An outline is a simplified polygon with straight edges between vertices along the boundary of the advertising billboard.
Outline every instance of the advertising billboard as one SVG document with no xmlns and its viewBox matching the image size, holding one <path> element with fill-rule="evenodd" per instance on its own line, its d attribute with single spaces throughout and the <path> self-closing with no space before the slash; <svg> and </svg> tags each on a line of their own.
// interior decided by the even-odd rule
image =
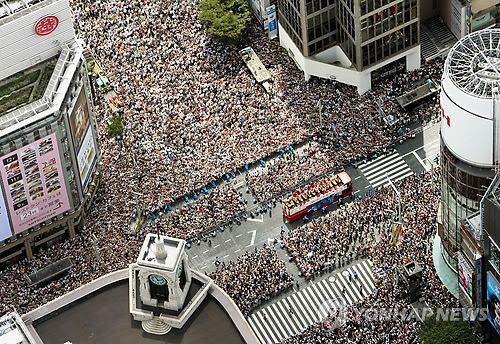
<svg viewBox="0 0 500 344">
<path fill-rule="evenodd" d="M 473 295 L 472 293 L 473 273 L 472 269 L 463 256 L 459 254 L 458 269 L 458 275 L 459 285 L 469 298 L 472 300 Z"/>
<path fill-rule="evenodd" d="M 96 159 L 96 149 L 94 143 L 92 128 L 90 124 L 90 120 L 87 100 L 84 87 L 82 88 L 69 119 L 72 137 L 77 155 L 78 166 L 82 188 L 85 189 L 92 168 Z"/>
<path fill-rule="evenodd" d="M 275 5 L 272 5 L 266 9 L 267 13 L 268 23 L 268 35 L 269 39 L 273 39 L 277 37 L 277 22 Z"/>
<path fill-rule="evenodd" d="M 496 331 L 500 334 L 500 284 L 492 274 L 488 270 L 487 275 L 487 299 L 488 319 Z"/>
<path fill-rule="evenodd" d="M 4 197 L 0 187 L 0 241 L 2 241 L 12 236 L 11 228 L 8 217 L 6 205 Z"/>
<path fill-rule="evenodd" d="M 0 157 L 0 171 L 5 191 L 13 229 L 15 234 L 22 232 L 33 226 L 62 213 L 70 208 L 69 202 L 64 179 L 62 166 L 55 132 L 4 156 Z"/>
</svg>

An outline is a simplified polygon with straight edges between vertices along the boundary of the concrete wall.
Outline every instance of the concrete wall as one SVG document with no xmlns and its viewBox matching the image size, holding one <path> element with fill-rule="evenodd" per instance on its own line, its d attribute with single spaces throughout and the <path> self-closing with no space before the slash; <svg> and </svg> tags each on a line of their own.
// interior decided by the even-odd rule
<svg viewBox="0 0 500 344">
<path fill-rule="evenodd" d="M 440 9 L 440 3 L 444 0 L 421 0 L 420 3 L 420 21 L 422 22 L 428 19 L 436 16 L 439 15 Z"/>
<path fill-rule="evenodd" d="M 57 0 L 42 6 L 44 3 L 31 7 L 20 12 L 12 17 L 6 17 L 0 21 L 0 80 L 50 58 L 57 55 L 66 42 L 73 40 L 75 36 L 69 4 L 68 0 Z M 39 20 L 46 16 L 54 16 L 58 18 L 58 26 L 52 33 L 42 36 L 35 34 L 35 26 Z"/>
</svg>

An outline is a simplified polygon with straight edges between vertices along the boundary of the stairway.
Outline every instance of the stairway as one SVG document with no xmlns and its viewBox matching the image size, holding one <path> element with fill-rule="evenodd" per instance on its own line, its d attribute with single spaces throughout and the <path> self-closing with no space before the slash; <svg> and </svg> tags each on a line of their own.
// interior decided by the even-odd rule
<svg viewBox="0 0 500 344">
<path fill-rule="evenodd" d="M 142 321 L 142 327 L 145 332 L 152 334 L 161 336 L 167 334 L 172 328 L 171 326 L 165 323 L 160 319 L 154 315 L 153 319 L 145 321 Z"/>
<path fill-rule="evenodd" d="M 437 57 L 445 57 L 449 49 L 456 43 L 457 39 L 448 28 L 445 24 L 440 21 L 438 17 L 434 17 L 427 20 L 420 25 L 421 54 L 424 59 L 428 61 Z"/>
</svg>

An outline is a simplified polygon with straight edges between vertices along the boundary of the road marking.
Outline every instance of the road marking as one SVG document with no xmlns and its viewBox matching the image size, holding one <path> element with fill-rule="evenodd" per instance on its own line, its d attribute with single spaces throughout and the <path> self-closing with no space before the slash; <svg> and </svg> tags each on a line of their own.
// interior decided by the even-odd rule
<svg viewBox="0 0 500 344">
<path fill-rule="evenodd" d="M 207 266 L 206 265 L 200 268 L 201 269 L 205 269 Z"/>
<path fill-rule="evenodd" d="M 196 255 L 191 258 L 194 259 L 198 257 L 198 255 Z"/>
<path fill-rule="evenodd" d="M 229 255 L 225 255 L 224 257 L 223 255 L 223 259 L 227 258 Z"/>
<path fill-rule="evenodd" d="M 237 238 L 241 236 L 243 234 L 239 234 L 239 235 L 234 236 Z"/>
<path fill-rule="evenodd" d="M 230 239 L 226 240 L 225 241 L 226 244 L 228 242 L 232 240 Z"/>
<path fill-rule="evenodd" d="M 233 252 L 236 253 L 242 250 L 240 249 L 237 250 Z"/>
<path fill-rule="evenodd" d="M 400 157 L 402 158 L 408 155 L 425 147 L 438 141 L 440 139 L 435 139 L 437 140 L 434 140 L 418 148 L 403 155 Z"/>
<path fill-rule="evenodd" d="M 256 234 L 256 230 L 252 230 L 254 231 L 250 231 L 247 233 L 252 233 L 251 243 L 248 245 L 246 246 L 248 247 L 252 246 L 253 244 L 254 246 Z"/>
<path fill-rule="evenodd" d="M 426 171 L 430 170 L 429 169 L 429 168 L 423 161 L 418 154 L 414 151 L 413 154 L 419 163 L 423 166 Z"/>
<path fill-rule="evenodd" d="M 260 219 L 256 218 L 255 219 L 249 218 L 248 217 L 247 221 L 258 222 L 263 223 L 264 221 L 263 216 L 262 214 Z"/>
<path fill-rule="evenodd" d="M 369 185 L 364 188 L 366 189 L 371 187 L 371 185 L 370 185 Z"/>
<path fill-rule="evenodd" d="M 358 190 L 353 193 L 355 194 L 359 192 L 361 191 L 359 190 Z"/>
<path fill-rule="evenodd" d="M 214 249 L 220 246 L 220 244 L 216 244 L 218 245 L 214 246 Z"/>
<path fill-rule="evenodd" d="M 359 176 L 354 179 L 356 180 L 362 177 L 363 176 Z"/>
<path fill-rule="evenodd" d="M 208 250 L 204 251 L 203 250 L 203 254 L 205 254 L 210 251 Z"/>
</svg>

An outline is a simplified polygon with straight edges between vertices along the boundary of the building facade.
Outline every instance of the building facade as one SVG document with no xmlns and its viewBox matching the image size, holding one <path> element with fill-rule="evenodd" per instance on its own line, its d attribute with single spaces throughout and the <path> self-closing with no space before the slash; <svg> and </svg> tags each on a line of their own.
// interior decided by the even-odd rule
<svg viewBox="0 0 500 344">
<path fill-rule="evenodd" d="M 442 111 L 441 130 L 441 157 L 442 179 L 441 219 L 437 230 L 442 242 L 442 255 L 451 268 L 457 271 L 458 253 L 461 243 L 461 224 L 463 220 L 480 210 L 480 201 L 495 174 L 499 162 L 500 150 L 500 110 L 498 98 L 498 88 L 500 84 L 500 74 L 496 66 L 500 59 L 500 52 L 497 48 L 500 43 L 500 29 L 478 31 L 463 38 L 451 49 L 446 61 L 441 86 L 441 107 Z M 476 235 L 475 240 L 480 240 Z"/>
<path fill-rule="evenodd" d="M 359 94 L 371 89 L 371 72 L 385 66 L 402 58 L 406 60 L 406 69 L 412 70 L 420 67 L 419 7 L 420 0 L 377 1 L 373 0 L 278 0 L 280 42 L 288 51 L 297 64 L 304 72 L 306 80 L 312 75 L 332 79 L 358 87 Z"/>
<path fill-rule="evenodd" d="M 19 2 L 17 9 L 0 19 L 0 95 L 0 221 L 0 265 L 8 264 L 24 257 L 31 258 L 34 252 L 41 247 L 48 246 L 65 238 L 75 236 L 75 229 L 84 222 L 87 210 L 99 183 L 98 173 L 99 153 L 90 86 L 82 45 L 77 41 L 74 33 L 70 8 L 68 0 L 46 0 L 33 3 Z M 9 1 L 11 9 L 16 1 Z"/>
</svg>

